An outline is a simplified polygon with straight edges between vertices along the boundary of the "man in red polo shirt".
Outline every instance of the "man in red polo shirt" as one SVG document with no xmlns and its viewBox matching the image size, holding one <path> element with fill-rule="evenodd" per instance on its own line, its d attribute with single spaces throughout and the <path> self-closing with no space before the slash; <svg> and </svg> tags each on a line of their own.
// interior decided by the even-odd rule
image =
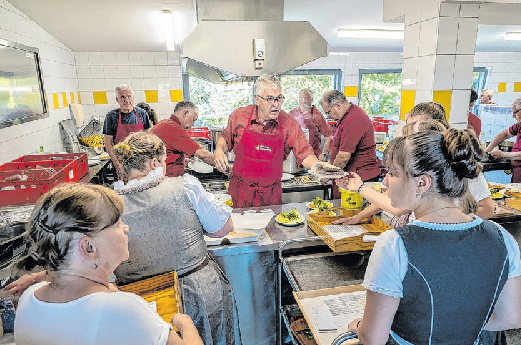
<svg viewBox="0 0 521 345">
<path fill-rule="evenodd" d="M 299 92 L 299 106 L 291 110 L 288 114 L 296 119 L 303 128 L 307 128 L 309 131 L 309 142 L 312 146 L 314 150 L 314 153 L 320 161 L 325 161 L 329 150 L 331 135 L 331 131 L 322 113 L 312 104 L 313 100 L 313 94 L 311 90 L 306 87 Z M 322 150 L 321 148 L 321 140 L 323 136 L 326 139 Z"/>
<path fill-rule="evenodd" d="M 193 156 L 197 157 L 207 164 L 214 165 L 214 158 L 213 154 L 206 150 L 201 148 L 189 135 L 187 130 L 190 129 L 198 118 L 198 110 L 196 105 L 190 101 L 180 101 L 176 106 L 172 115 L 169 119 L 163 120 L 152 128 L 151 133 L 155 134 L 165 143 L 167 154 L 165 175 L 170 177 L 183 176 L 185 168 L 185 155 L 189 157 Z"/>
<path fill-rule="evenodd" d="M 474 131 L 478 138 L 478 140 L 481 133 L 482 123 L 480 119 L 474 114 L 471 111 L 474 105 L 478 98 L 478 96 L 477 92 L 473 89 L 471 89 L 471 93 L 469 105 L 468 122 L 468 128 Z"/>
<path fill-rule="evenodd" d="M 339 121 L 338 128 L 331 141 L 330 156 L 330 163 L 341 168 L 347 172 L 356 172 L 361 177 L 364 182 L 378 181 L 380 173 L 380 163 L 376 155 L 376 146 L 373 126 L 370 119 L 363 109 L 355 105 L 348 101 L 343 93 L 337 90 L 333 90 L 324 94 L 321 101 L 322 107 L 326 114 L 332 118 Z M 334 198 L 340 198 L 340 193 L 334 180 L 332 190 Z"/>
<path fill-rule="evenodd" d="M 254 88 L 255 105 L 250 105 L 236 109 L 230 116 L 227 127 L 223 131 L 214 151 L 216 167 L 223 172 L 229 172 L 228 160 L 226 152 L 233 149 L 235 157 L 228 193 L 232 196 L 233 207 L 253 207 L 278 204 L 282 204 L 282 186 L 281 182 L 283 161 L 290 152 L 294 153 L 298 164 L 310 169 L 315 164 L 321 165 L 314 153 L 298 122 L 281 109 L 284 98 L 278 77 L 264 74 L 257 79 Z"/>
</svg>

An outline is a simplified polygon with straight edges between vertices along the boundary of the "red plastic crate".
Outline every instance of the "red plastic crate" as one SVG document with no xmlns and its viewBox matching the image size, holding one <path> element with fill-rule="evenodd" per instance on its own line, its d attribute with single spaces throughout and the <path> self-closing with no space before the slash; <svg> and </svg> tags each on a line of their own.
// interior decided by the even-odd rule
<svg viewBox="0 0 521 345">
<path fill-rule="evenodd" d="M 194 127 L 189 129 L 188 130 L 188 134 L 193 138 L 205 138 L 211 141 L 212 141 L 211 130 L 207 127 Z"/>
<path fill-rule="evenodd" d="M 63 170 L 65 174 L 63 182 L 77 182 L 80 178 L 79 173 L 78 162 L 75 160 L 68 159 L 66 160 L 34 161 L 35 162 L 9 162 L 4 164 L 0 166 L 0 171 L 22 171 L 26 172 L 26 174 L 32 170 L 41 170 L 45 172 L 45 168 L 50 172 L 50 176 L 55 174 L 58 172 Z"/>
<path fill-rule="evenodd" d="M 0 171 L 0 206 L 30 204 L 34 203 L 44 194 L 57 185 L 65 182 L 65 170 L 59 170 L 53 175 L 49 175 L 48 170 L 42 169 L 32 169 L 30 170 L 20 170 Z M 23 181 L 19 179 L 8 181 L 4 181 L 17 175 L 28 175 L 27 179 Z"/>
<path fill-rule="evenodd" d="M 77 180 L 87 174 L 89 170 L 88 159 L 87 153 L 83 152 L 79 152 L 77 153 L 51 154 L 33 155 L 28 155 L 20 157 L 10 162 L 10 163 L 23 162 L 35 162 L 55 160 L 77 160 L 78 176 L 79 176 Z"/>
</svg>

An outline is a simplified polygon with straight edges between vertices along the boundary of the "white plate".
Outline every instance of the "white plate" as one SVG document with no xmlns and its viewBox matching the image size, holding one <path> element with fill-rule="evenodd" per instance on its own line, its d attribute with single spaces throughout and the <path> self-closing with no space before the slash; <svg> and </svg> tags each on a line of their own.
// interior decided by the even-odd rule
<svg viewBox="0 0 521 345">
<path fill-rule="evenodd" d="M 349 174 L 349 173 L 344 171 L 340 171 L 337 173 L 333 175 L 327 174 L 320 174 L 309 171 L 312 175 L 320 179 L 324 178 L 325 179 L 336 179 L 341 178 Z"/>
<path fill-rule="evenodd" d="M 313 210 L 317 208 L 318 207 L 313 207 L 309 206 L 314 203 L 311 202 L 308 202 L 307 204 L 306 202 L 306 205 L 308 208 Z M 326 200 L 326 202 L 328 205 L 328 209 L 333 207 L 333 204 L 331 202 L 327 202 Z"/>
<path fill-rule="evenodd" d="M 260 235 L 260 234 L 253 233 L 249 232 L 251 233 L 244 233 L 243 236 L 239 237 L 235 236 L 243 233 L 239 233 L 231 235 L 227 235 L 226 237 L 232 244 L 248 242 L 257 241 Z M 244 236 L 244 234 L 247 234 L 251 236 Z"/>
<path fill-rule="evenodd" d="M 303 221 L 296 223 L 285 223 L 279 222 L 276 218 L 276 223 L 283 226 L 289 227 L 293 227 L 303 225 L 304 223 Z"/>
<path fill-rule="evenodd" d="M 282 181 L 287 181 L 292 179 L 295 177 L 291 174 L 287 173 L 283 173 L 281 180 Z"/>
<path fill-rule="evenodd" d="M 195 162 L 189 162 L 188 164 L 188 168 L 200 173 L 209 173 L 213 172 L 213 168 L 212 166 L 205 163 L 203 162 L 197 161 Z"/>
<path fill-rule="evenodd" d="M 211 246 L 216 245 L 220 245 L 223 239 L 224 238 L 214 238 L 204 235 L 204 239 L 207 245 Z"/>
</svg>

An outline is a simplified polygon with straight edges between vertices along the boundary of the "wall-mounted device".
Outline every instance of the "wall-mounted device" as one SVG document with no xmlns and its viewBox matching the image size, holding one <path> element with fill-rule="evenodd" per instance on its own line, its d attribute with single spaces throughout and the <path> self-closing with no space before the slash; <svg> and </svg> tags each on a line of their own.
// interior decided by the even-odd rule
<svg viewBox="0 0 521 345">
<path fill-rule="evenodd" d="M 253 42 L 253 48 L 254 64 L 256 69 L 261 69 L 264 67 L 265 51 L 265 40 L 263 39 L 254 39 Z"/>
</svg>

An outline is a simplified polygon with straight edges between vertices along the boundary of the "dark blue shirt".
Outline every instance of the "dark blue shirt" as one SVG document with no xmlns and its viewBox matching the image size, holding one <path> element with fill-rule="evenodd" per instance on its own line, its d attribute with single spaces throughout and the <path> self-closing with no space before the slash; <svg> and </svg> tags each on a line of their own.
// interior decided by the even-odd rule
<svg viewBox="0 0 521 345">
<path fill-rule="evenodd" d="M 115 137 L 117 132 L 117 129 L 119 121 L 119 108 L 110 111 L 106 116 L 104 123 L 103 134 L 108 135 Z M 121 112 L 121 120 L 122 124 L 140 124 L 136 116 L 134 110 L 133 112 L 127 113 Z M 144 130 L 151 128 L 151 125 L 146 111 L 138 107 L 134 107 L 134 109 L 137 113 L 140 118 L 143 125 Z"/>
</svg>

